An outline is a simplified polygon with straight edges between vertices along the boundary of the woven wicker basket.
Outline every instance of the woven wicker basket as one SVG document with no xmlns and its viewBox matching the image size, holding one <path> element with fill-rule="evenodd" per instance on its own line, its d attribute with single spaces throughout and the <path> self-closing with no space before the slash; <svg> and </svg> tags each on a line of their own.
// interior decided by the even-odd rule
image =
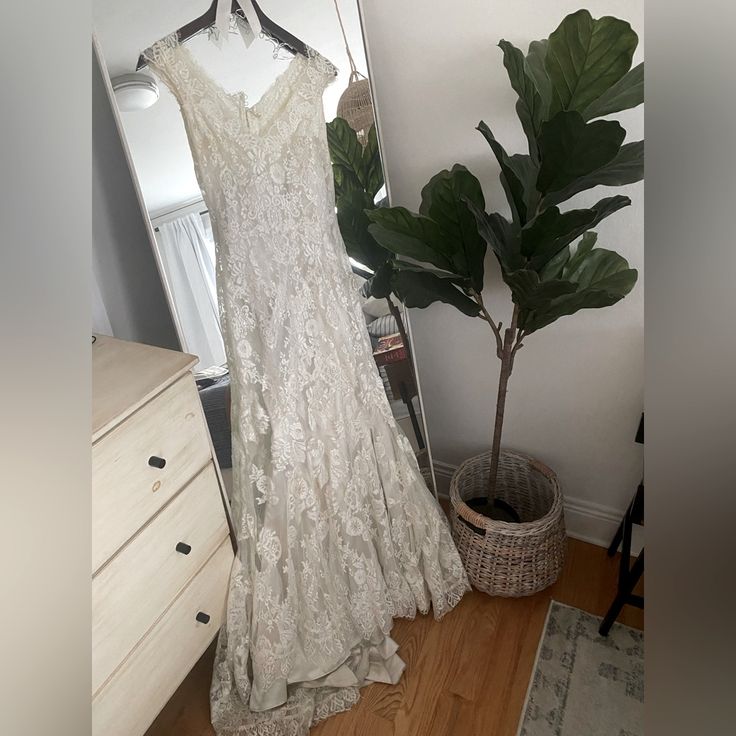
<svg viewBox="0 0 736 736">
<path fill-rule="evenodd" d="M 515 451 L 502 449 L 500 454 L 496 497 L 503 499 L 518 512 L 522 523 L 510 523 L 493 520 L 474 511 L 464 501 L 486 495 L 489 476 L 490 451 L 468 459 L 455 472 L 450 484 L 451 516 L 453 536 L 471 583 L 474 587 L 491 595 L 510 597 L 531 595 L 549 586 L 557 580 L 563 565 L 566 547 L 562 495 L 554 472 L 542 463 Z"/>
</svg>

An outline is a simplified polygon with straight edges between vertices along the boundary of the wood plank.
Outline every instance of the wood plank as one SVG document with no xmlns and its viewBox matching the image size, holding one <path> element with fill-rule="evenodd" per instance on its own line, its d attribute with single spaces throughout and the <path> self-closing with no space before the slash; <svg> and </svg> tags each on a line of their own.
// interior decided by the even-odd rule
<svg viewBox="0 0 736 736">
<path fill-rule="evenodd" d="M 418 666 L 418 661 L 427 635 L 435 622 L 431 615 L 419 615 L 413 620 L 397 620 L 391 635 L 399 645 L 399 655 L 405 663 L 405 670 L 400 681 L 395 685 L 376 683 L 365 688 L 361 700 L 362 707 L 390 722 L 394 721 L 397 712 L 401 706 L 406 696 L 407 683 L 412 679 L 407 675 Z"/>
<path fill-rule="evenodd" d="M 427 732 L 439 736 L 474 736 L 473 725 L 473 718 L 475 703 L 448 691 L 441 694 L 435 705 L 431 720 L 431 730 Z M 492 736 L 491 732 L 487 732 L 488 736 Z"/>
<path fill-rule="evenodd" d="M 363 714 L 361 718 L 356 720 L 354 732 L 354 736 L 395 736 L 395 731 L 392 722 L 381 717 L 369 711 Z"/>
<path fill-rule="evenodd" d="M 488 657 L 499 623 L 501 601 L 497 599 L 489 599 L 485 594 L 478 591 L 473 591 L 465 596 L 466 607 L 463 611 L 465 622 L 461 639 L 459 655 L 449 673 L 447 692 L 473 702 L 482 695 L 480 689 L 484 673 L 488 668 Z"/>
<path fill-rule="evenodd" d="M 461 656 L 460 646 L 471 611 L 475 610 L 473 604 L 473 596 L 467 596 L 439 622 L 433 621 L 429 631 L 423 642 L 416 665 L 411 674 L 405 673 L 407 680 L 404 700 L 398 710 L 394 719 L 395 731 L 399 734 L 415 733 L 420 734 L 431 733 L 434 709 L 435 704 L 443 692 L 448 691 L 450 672 L 454 671 Z"/>
</svg>

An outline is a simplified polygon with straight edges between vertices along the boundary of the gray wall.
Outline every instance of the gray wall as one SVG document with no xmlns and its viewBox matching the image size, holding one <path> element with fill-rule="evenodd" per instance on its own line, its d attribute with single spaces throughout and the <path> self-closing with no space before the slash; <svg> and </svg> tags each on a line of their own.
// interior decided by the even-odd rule
<svg viewBox="0 0 736 736">
<path fill-rule="evenodd" d="M 137 197 L 96 53 L 92 53 L 92 113 L 93 117 L 92 196 L 93 273 L 112 332 L 115 337 L 179 350 L 180 345 L 144 223 L 144 216 Z"/>
</svg>

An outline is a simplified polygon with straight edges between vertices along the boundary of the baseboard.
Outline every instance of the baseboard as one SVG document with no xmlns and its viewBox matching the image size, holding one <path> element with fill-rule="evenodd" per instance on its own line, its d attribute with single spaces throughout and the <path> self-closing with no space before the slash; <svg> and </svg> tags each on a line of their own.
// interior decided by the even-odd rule
<svg viewBox="0 0 736 736">
<path fill-rule="evenodd" d="M 601 504 L 571 497 L 564 497 L 565 520 L 568 536 L 604 547 L 608 547 L 624 515 L 624 510 L 620 510 Z M 643 529 L 635 524 L 632 529 L 632 555 L 638 555 L 643 546 Z"/>
<path fill-rule="evenodd" d="M 565 496 L 564 500 L 565 522 L 568 536 L 603 547 L 608 547 L 624 514 L 623 510 L 577 498 Z M 442 461 L 434 460 L 434 467 L 439 496 L 449 497 L 449 484 L 457 466 Z M 632 554 L 637 555 L 643 546 L 643 529 L 634 525 L 632 543 Z"/>
<path fill-rule="evenodd" d="M 457 468 L 457 466 L 440 461 L 434 459 L 433 464 L 437 485 L 437 491 L 440 496 L 449 497 L 449 491 L 450 481 Z"/>
</svg>

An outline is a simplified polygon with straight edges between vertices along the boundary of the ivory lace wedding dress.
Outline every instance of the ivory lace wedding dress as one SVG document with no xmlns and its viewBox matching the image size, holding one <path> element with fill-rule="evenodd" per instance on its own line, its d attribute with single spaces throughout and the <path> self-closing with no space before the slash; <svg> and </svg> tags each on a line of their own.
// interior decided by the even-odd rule
<svg viewBox="0 0 736 736">
<path fill-rule="evenodd" d="M 210 213 L 217 249 L 218 295 L 232 390 L 233 516 L 239 548 L 232 572 L 226 621 L 220 633 L 211 692 L 212 721 L 219 735 L 303 736 L 314 722 L 351 706 L 359 699 L 358 687 L 370 680 L 396 682 L 404 667 L 389 636 L 393 617 L 411 617 L 432 607 L 437 619 L 451 610 L 469 586 L 441 509 L 425 486 L 410 445 L 395 423 L 373 358 L 356 287 L 335 217 L 333 179 L 321 96 L 335 68 L 316 52 L 295 57 L 257 104 L 247 108 L 244 95 L 227 93 L 206 74 L 186 48 L 170 36 L 146 51 L 150 66 L 178 98 L 203 196 Z"/>
</svg>

